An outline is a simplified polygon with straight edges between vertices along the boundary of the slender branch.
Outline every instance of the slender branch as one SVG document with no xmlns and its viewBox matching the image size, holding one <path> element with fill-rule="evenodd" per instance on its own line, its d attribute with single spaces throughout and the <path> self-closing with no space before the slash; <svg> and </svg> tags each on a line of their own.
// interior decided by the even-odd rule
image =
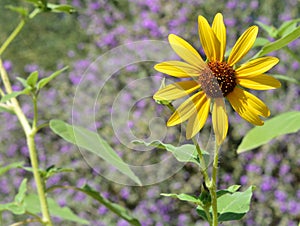
<svg viewBox="0 0 300 226">
<path fill-rule="evenodd" d="M 26 219 L 26 220 L 14 223 L 9 226 L 15 226 L 26 225 L 27 223 L 40 222 L 41 222 L 39 219 L 35 218 L 31 219 L 30 217 L 30 219 Z"/>
<path fill-rule="evenodd" d="M 0 103 L 0 108 L 3 108 L 7 110 L 12 110 L 14 109 L 10 106 L 6 104 Z"/>
<path fill-rule="evenodd" d="M 0 94 L 2 97 L 6 95 L 5 94 L 3 90 L 2 89 L 1 87 L 0 89 Z"/>
<path fill-rule="evenodd" d="M 36 127 L 36 132 L 37 132 L 41 129 L 49 126 L 49 123 L 44 123 Z"/>
<path fill-rule="evenodd" d="M 202 153 L 199 144 L 193 136 L 192 140 L 193 142 L 196 147 L 197 152 L 199 157 L 201 168 L 200 166 L 201 170 L 200 168 L 202 175 L 203 173 L 204 180 L 206 184 L 206 186 L 209 182 L 209 177 L 207 171 L 207 167 Z"/>
<path fill-rule="evenodd" d="M 32 95 L 32 98 L 34 110 L 33 122 L 32 127 L 34 131 L 35 134 L 37 130 L 38 111 L 37 104 L 37 97 L 34 95 Z"/>
<path fill-rule="evenodd" d="M 24 26 L 26 22 L 26 20 L 27 19 L 23 18 L 22 19 L 17 26 L 5 41 L 0 48 L 0 57 L 7 48 L 20 32 Z M 40 10 L 36 8 L 29 14 L 28 18 L 32 19 L 32 18 L 36 16 L 40 11 Z"/>
<path fill-rule="evenodd" d="M 14 30 L 2 45 L 0 48 L 0 57 L 9 45 L 12 42 L 22 29 L 25 24 L 25 20 L 23 18 Z"/>
<path fill-rule="evenodd" d="M 43 216 L 43 221 L 45 225 L 49 226 L 53 226 L 50 216 L 47 203 L 46 196 L 44 189 L 44 185 L 41 178 L 39 171 L 39 167 L 35 144 L 35 139 L 36 129 L 35 127 L 31 128 L 31 127 L 16 98 L 11 98 L 11 101 L 13 110 L 17 116 L 20 123 L 25 133 L 26 137 L 27 144 L 29 151 L 32 168 L 40 203 L 41 207 L 41 211 Z M 1 77 L 5 87 L 7 93 L 11 93 L 12 91 L 11 85 L 7 75 L 6 71 L 3 66 L 1 59 L 0 60 L 0 71 Z"/>
</svg>

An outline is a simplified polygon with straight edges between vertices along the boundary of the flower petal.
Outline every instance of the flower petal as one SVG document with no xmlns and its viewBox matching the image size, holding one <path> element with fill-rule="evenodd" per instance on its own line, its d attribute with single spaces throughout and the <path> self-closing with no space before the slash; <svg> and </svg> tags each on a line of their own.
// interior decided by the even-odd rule
<svg viewBox="0 0 300 226">
<path fill-rule="evenodd" d="M 259 118 L 259 114 L 261 116 L 267 117 L 271 114 L 267 106 L 259 99 L 253 95 L 248 92 L 236 87 L 231 93 L 226 96 L 235 111 L 243 118 L 249 122 L 255 125 L 262 125 L 265 123 Z"/>
<path fill-rule="evenodd" d="M 252 60 L 242 65 L 238 68 L 236 70 L 236 77 L 239 78 L 243 78 L 247 77 L 247 78 L 262 74 L 269 70 L 275 65 L 279 62 L 279 59 L 275 57 L 274 57 L 266 56 L 268 57 L 263 57 Z"/>
<path fill-rule="evenodd" d="M 225 53 L 226 45 L 226 28 L 224 23 L 222 14 L 221 13 L 217 13 L 215 17 L 212 25 L 212 29 L 214 32 L 220 43 L 220 50 L 219 54 L 220 54 L 217 58 L 218 61 L 222 62 Z"/>
<path fill-rule="evenodd" d="M 203 91 L 202 91 L 195 94 L 182 103 L 176 110 L 169 119 L 167 123 L 167 126 L 173 126 L 185 121 L 193 115 L 193 113 L 197 111 L 197 106 L 203 101 L 201 100 L 205 98 L 205 95 Z"/>
<path fill-rule="evenodd" d="M 224 100 L 223 98 L 216 98 L 214 102 L 212 113 L 212 119 L 213 127 L 216 138 L 217 144 L 220 145 L 225 139 L 227 134 L 228 128 L 228 117 L 226 111 Z"/>
<path fill-rule="evenodd" d="M 187 139 L 191 139 L 193 137 L 201 130 L 205 123 L 207 119 L 209 112 L 211 99 L 206 97 L 202 99 L 200 104 L 197 107 L 197 112 L 195 112 L 189 120 L 187 126 L 186 133 L 186 137 Z"/>
<path fill-rule="evenodd" d="M 249 78 L 237 78 L 236 81 L 238 84 L 244 87 L 256 90 L 267 90 L 279 88 L 281 85 L 281 83 L 276 79 L 271 76 L 266 75 L 264 74 Z"/>
<path fill-rule="evenodd" d="M 205 53 L 209 61 L 215 61 L 220 60 L 219 58 L 221 54 L 220 53 L 220 42 L 212 29 L 207 21 L 203 16 L 199 16 L 198 19 L 198 30 L 201 43 L 203 47 Z"/>
<path fill-rule="evenodd" d="M 175 100 L 179 98 L 183 97 L 191 93 L 200 88 L 200 87 L 199 83 L 193 80 L 188 80 L 190 81 L 183 81 L 175 83 L 168 85 L 162 89 L 158 90 L 154 95 L 153 98 L 156 100 Z"/>
<path fill-rule="evenodd" d="M 232 66 L 236 63 L 245 55 L 246 55 L 253 45 L 256 39 L 256 37 L 258 33 L 258 27 L 256 26 L 252 26 L 248 28 L 237 41 L 233 48 L 229 56 L 228 60 L 228 64 L 231 66 Z"/>
<path fill-rule="evenodd" d="M 201 72 L 202 71 L 193 66 L 187 63 L 179 61 L 167 61 L 155 65 L 154 68 L 158 71 L 175 77 L 182 78 L 188 77 L 199 76 Z"/>
<path fill-rule="evenodd" d="M 171 34 L 168 36 L 169 42 L 172 48 L 177 54 L 179 56 L 188 63 L 201 70 L 201 69 L 205 67 L 205 64 L 199 53 L 187 42 L 183 39 L 178 36 L 174 35 L 175 34 Z"/>
</svg>

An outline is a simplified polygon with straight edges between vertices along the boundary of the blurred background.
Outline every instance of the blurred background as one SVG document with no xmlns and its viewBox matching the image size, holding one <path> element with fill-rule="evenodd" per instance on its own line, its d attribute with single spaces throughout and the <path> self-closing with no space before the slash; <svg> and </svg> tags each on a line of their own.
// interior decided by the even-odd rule
<svg viewBox="0 0 300 226">
<path fill-rule="evenodd" d="M 40 94 L 39 111 L 41 122 L 56 118 L 72 122 L 72 107 L 76 90 L 82 76 L 88 74 L 90 81 L 101 76 L 101 71 L 90 67 L 96 58 L 118 46 L 142 40 L 152 40 L 167 41 L 168 34 L 174 33 L 189 41 L 202 54 L 197 27 L 197 16 L 204 15 L 211 24 L 215 13 L 222 12 L 227 29 L 227 49 L 232 47 L 243 31 L 258 21 L 278 27 L 285 21 L 300 17 L 300 0 L 279 1 L 275 0 L 232 0 L 228 1 L 206 0 L 167 1 L 157 0 L 127 0 L 117 1 L 75 0 L 71 1 L 61 0 L 60 3 L 67 3 L 76 7 L 77 12 L 71 15 L 45 13 L 30 21 L 2 57 L 6 68 L 14 84 L 14 90 L 21 90 L 21 84 L 14 78 L 27 76 L 37 69 L 42 77 L 69 64 L 70 69 L 58 77 Z M 300 158 L 299 160 L 300 142 L 299 133 L 282 136 L 261 147 L 246 153 L 238 155 L 236 150 L 243 137 L 252 126 L 242 119 L 228 106 L 230 126 L 228 137 L 222 148 L 220 161 L 219 188 L 224 188 L 233 184 L 241 184 L 245 190 L 250 185 L 256 185 L 250 212 L 241 221 L 226 223 L 222 225 L 265 225 L 296 226 L 300 220 Z M 145 225 L 206 225 L 197 214 L 194 207 L 190 204 L 166 197 L 161 197 L 160 193 L 181 193 L 198 194 L 202 179 L 197 167 L 192 164 L 187 164 L 161 182 L 141 187 L 124 185 L 110 181 L 103 176 L 116 170 L 102 161 L 86 162 L 77 148 L 60 139 L 48 129 L 44 129 L 37 138 L 38 151 L 42 168 L 51 166 L 76 168 L 74 172 L 57 175 L 50 179 L 46 185 L 65 184 L 81 186 L 87 183 L 102 193 L 105 197 L 126 207 Z M 168 154 L 163 151 L 154 149 L 143 152 L 134 151 L 121 141 L 114 131 L 111 115 L 114 102 L 122 90 L 122 100 L 119 109 L 123 109 L 126 125 L 122 131 L 133 134 L 138 139 L 148 139 L 153 131 L 166 130 L 162 141 L 176 145 L 183 144 L 181 127 L 166 128 L 165 123 L 170 115 L 170 111 L 152 101 L 151 95 L 138 99 L 128 84 L 139 79 L 146 79 L 153 94 L 159 87 L 163 75 L 153 69 L 154 62 L 144 62 L 129 65 L 117 71 L 106 81 L 101 93 L 101 99 L 96 101 L 100 108 L 95 117 L 95 125 L 100 135 L 106 139 L 126 162 L 133 164 L 146 164 L 158 162 L 165 158 Z M 52 195 L 61 206 L 70 206 L 73 211 L 90 222 L 90 225 L 113 225 L 124 226 L 129 224 L 112 214 L 105 208 L 84 195 L 73 191 L 55 190 Z M 2 165 L 23 160 L 29 165 L 29 157 L 23 134 L 15 116 L 1 112 L 0 135 L 0 160 Z M 300 110 L 300 85 L 282 81 L 282 88 L 273 91 L 255 92 L 271 109 L 271 117 L 287 111 Z M 299 62 L 291 53 L 300 56 L 300 40 L 295 40 L 285 49 L 271 53 L 280 59 L 280 63 L 270 72 L 294 78 L 299 80 Z M 0 178 L 0 199 L 2 204 L 11 200 L 23 178 L 32 176 L 23 170 L 12 170 L 9 176 L 5 175 Z M 0 42 L 3 42 L 19 21 L 19 15 L 6 9 L 5 5 L 12 4 L 29 6 L 20 1 L 0 0 Z M 29 97 L 20 97 L 26 115 L 30 117 L 33 113 Z M 4 212 L 2 217 L 7 225 L 23 218 Z M 205 139 L 210 135 L 210 122 L 199 135 Z M 89 98 L 81 98 L 82 108 L 93 103 Z M 65 222 L 55 219 L 56 225 L 76 225 L 73 223 Z M 261 28 L 258 36 L 272 39 Z M 253 56 L 259 49 L 253 49 L 245 58 Z M 150 120 L 156 117 L 163 118 L 152 125 Z M 147 48 L 140 48 L 141 54 L 147 54 Z M 90 111 L 85 113 L 94 117 Z M 34 182 L 29 180 L 34 189 Z M 117 64 L 112 61 L 110 65 Z"/>
</svg>

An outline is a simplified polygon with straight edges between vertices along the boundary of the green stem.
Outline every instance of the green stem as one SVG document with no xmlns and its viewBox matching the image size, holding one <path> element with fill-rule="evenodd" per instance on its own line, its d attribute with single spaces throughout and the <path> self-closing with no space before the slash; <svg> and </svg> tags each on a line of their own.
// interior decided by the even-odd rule
<svg viewBox="0 0 300 226">
<path fill-rule="evenodd" d="M 207 168 L 204 158 L 202 154 L 201 149 L 198 143 L 194 137 L 193 136 L 192 140 L 194 144 L 196 147 L 197 152 L 199 157 L 201 168 L 200 166 L 201 170 L 202 175 L 203 174 L 204 179 L 206 186 L 209 182 L 209 177 L 207 172 Z"/>
<path fill-rule="evenodd" d="M 26 22 L 25 18 L 22 18 L 22 19 L 17 26 L 5 41 L 0 48 L 0 57 L 3 53 L 20 32 L 24 26 Z M 28 18 L 32 19 L 32 18 L 36 16 L 40 11 L 39 9 L 35 9 L 29 14 Z"/>
<path fill-rule="evenodd" d="M 38 159 L 35 146 L 35 140 L 36 128 L 31 128 L 31 127 L 16 98 L 11 98 L 11 102 L 13 110 L 18 118 L 25 133 L 26 137 L 27 144 L 29 151 L 32 168 L 35 181 L 40 202 L 44 225 L 51 226 L 53 225 L 50 216 L 47 203 L 46 196 L 44 189 L 44 184 L 41 179 L 39 171 Z M 3 66 L 1 59 L 0 60 L 0 71 L 1 77 L 5 87 L 6 91 L 9 95 L 12 91 L 11 85 L 6 72 Z"/>
<path fill-rule="evenodd" d="M 0 48 L 0 57 L 9 45 L 15 38 L 19 33 L 25 24 L 25 20 L 23 18 L 14 30 L 2 45 Z"/>
<path fill-rule="evenodd" d="M 212 172 L 212 176 L 210 186 L 209 184 L 208 188 L 210 192 L 211 198 L 212 211 L 212 215 L 213 219 L 212 226 L 218 226 L 218 217 L 217 200 L 217 196 L 216 192 L 217 192 L 216 186 L 217 180 L 218 164 L 219 148 L 220 146 L 216 144 L 214 156 Z"/>
<path fill-rule="evenodd" d="M 0 103 L 0 107 L 5 109 L 9 111 L 12 110 L 12 107 L 6 104 Z"/>
<path fill-rule="evenodd" d="M 34 114 L 32 128 L 35 133 L 36 133 L 37 129 L 38 112 L 37 103 L 37 98 L 34 94 L 32 97 L 32 98 L 34 110 Z"/>
<path fill-rule="evenodd" d="M 5 94 L 4 91 L 0 88 L 0 94 L 2 97 L 6 95 Z"/>
</svg>

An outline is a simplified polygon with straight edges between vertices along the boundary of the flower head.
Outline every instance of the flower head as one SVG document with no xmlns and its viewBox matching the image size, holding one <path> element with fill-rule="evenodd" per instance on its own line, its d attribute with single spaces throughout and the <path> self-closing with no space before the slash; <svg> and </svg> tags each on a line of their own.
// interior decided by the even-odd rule
<svg viewBox="0 0 300 226">
<path fill-rule="evenodd" d="M 186 135 L 187 139 L 190 139 L 200 131 L 204 125 L 211 109 L 213 126 L 216 137 L 217 143 L 221 144 L 226 137 L 228 128 L 228 119 L 225 107 L 224 99 L 228 100 L 233 108 L 242 118 L 255 125 L 263 125 L 264 123 L 260 117 L 268 117 L 270 113 L 269 109 L 261 100 L 244 89 L 265 90 L 274 89 L 280 87 L 280 82 L 274 78 L 264 73 L 270 69 L 280 61 L 277 58 L 268 56 L 255 59 L 247 62 L 239 66 L 237 64 L 248 52 L 254 44 L 258 31 L 258 26 L 250 26 L 241 36 L 233 47 L 227 59 L 224 58 L 226 45 L 226 27 L 225 27 L 222 14 L 218 13 L 215 17 L 211 27 L 204 17 L 198 16 L 198 29 L 201 42 L 207 59 L 204 61 L 198 52 L 187 42 L 183 39 L 173 34 L 169 34 L 169 42 L 172 48 L 185 62 L 179 61 L 167 61 L 155 65 L 156 70 L 174 77 L 181 78 L 192 78 L 188 80 L 181 81 L 168 85 L 155 93 L 154 100 L 174 100 L 192 94 L 189 98 L 180 105 L 168 120 L 167 125 L 173 126 L 188 120 Z"/>
</svg>

